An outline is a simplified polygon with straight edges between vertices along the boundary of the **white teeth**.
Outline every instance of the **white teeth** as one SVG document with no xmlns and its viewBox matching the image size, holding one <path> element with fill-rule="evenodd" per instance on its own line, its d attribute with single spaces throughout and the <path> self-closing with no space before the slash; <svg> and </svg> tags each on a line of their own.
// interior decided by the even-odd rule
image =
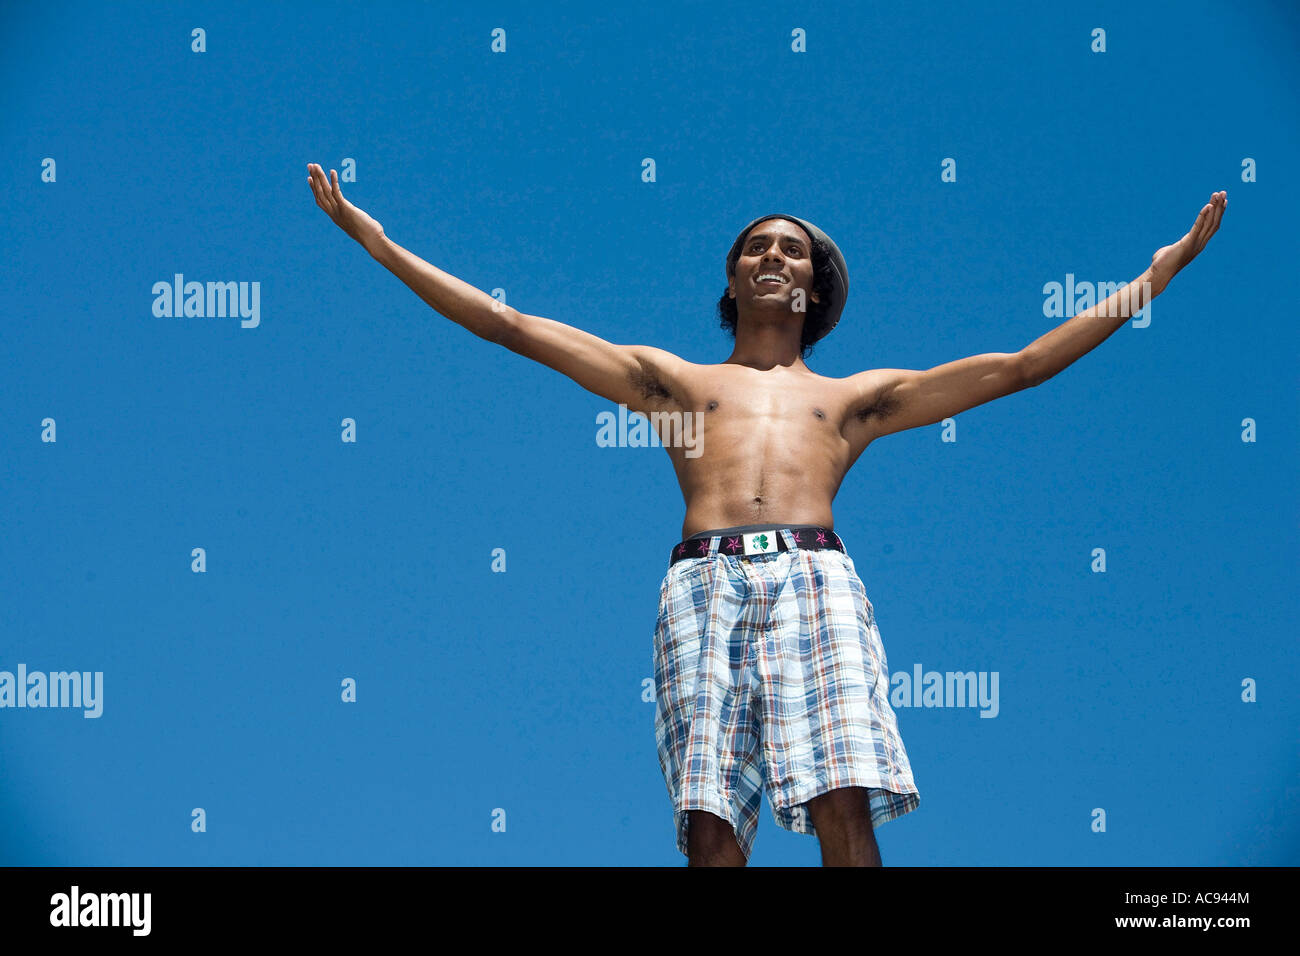
<svg viewBox="0 0 1300 956">
<path fill-rule="evenodd" d="M 783 284 L 784 284 L 788 281 L 782 276 L 775 274 L 762 274 L 755 280 L 761 282 L 767 279 L 775 279 Z"/>
</svg>

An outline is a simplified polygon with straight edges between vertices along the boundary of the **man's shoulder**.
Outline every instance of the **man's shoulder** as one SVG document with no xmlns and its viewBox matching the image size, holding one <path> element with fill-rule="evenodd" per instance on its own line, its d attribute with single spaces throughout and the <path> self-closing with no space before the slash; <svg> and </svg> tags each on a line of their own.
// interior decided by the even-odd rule
<svg viewBox="0 0 1300 956">
<path fill-rule="evenodd" d="M 647 345 L 639 345 L 631 347 L 639 358 L 665 368 L 679 368 L 700 367 L 665 349 Z"/>
<path fill-rule="evenodd" d="M 828 389 L 855 395 L 873 393 L 892 381 L 900 370 L 885 368 L 875 368 L 840 376 L 823 375 L 809 371 L 812 380 Z"/>
<path fill-rule="evenodd" d="M 841 377 L 833 379 L 835 381 L 850 384 L 876 381 L 885 379 L 899 370 L 884 368 L 874 368 L 857 372 Z"/>
</svg>

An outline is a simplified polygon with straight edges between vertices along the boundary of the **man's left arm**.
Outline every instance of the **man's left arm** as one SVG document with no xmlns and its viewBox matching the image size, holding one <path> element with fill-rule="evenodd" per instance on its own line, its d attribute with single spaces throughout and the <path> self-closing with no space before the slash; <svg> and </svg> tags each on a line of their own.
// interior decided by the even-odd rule
<svg viewBox="0 0 1300 956">
<path fill-rule="evenodd" d="M 876 369 L 850 377 L 849 384 L 858 392 L 844 431 L 854 445 L 862 446 L 882 435 L 938 422 L 975 406 L 1048 380 L 1101 343 L 1166 288 L 1172 277 L 1200 253 L 1219 226 L 1226 203 L 1226 191 L 1214 193 L 1187 234 L 1179 240 L 1156 251 L 1150 267 L 1125 287 L 1032 342 L 1019 352 L 976 355 L 926 370 Z"/>
<path fill-rule="evenodd" d="M 1211 201 L 1203 207 L 1190 231 L 1178 241 L 1157 250 L 1148 269 L 1136 279 L 1107 298 L 1031 343 L 1022 352 L 1030 385 L 1037 385 L 1055 375 L 1102 342 L 1165 289 L 1174 276 L 1202 251 L 1219 226 L 1226 204 L 1226 190 L 1212 194 Z"/>
</svg>

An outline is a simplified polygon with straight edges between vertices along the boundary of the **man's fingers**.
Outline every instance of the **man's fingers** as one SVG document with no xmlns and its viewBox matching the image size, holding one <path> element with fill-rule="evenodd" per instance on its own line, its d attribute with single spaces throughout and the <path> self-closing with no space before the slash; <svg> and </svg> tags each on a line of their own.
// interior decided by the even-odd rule
<svg viewBox="0 0 1300 956">
<path fill-rule="evenodd" d="M 325 202 L 327 210 L 334 212 L 335 206 L 329 183 L 322 167 L 318 172 L 318 182 L 323 201 Z"/>
<path fill-rule="evenodd" d="M 1217 192 L 1212 194 L 1210 202 L 1207 207 L 1207 213 L 1205 222 L 1202 228 L 1202 242 L 1208 241 L 1209 236 L 1212 232 L 1215 219 L 1219 205 Z"/>
<path fill-rule="evenodd" d="M 1212 231 L 1216 204 L 1212 196 L 1212 201 L 1204 206 L 1197 222 L 1195 242 L 1197 250 L 1203 247 Z"/>
<path fill-rule="evenodd" d="M 313 188 L 316 194 L 318 203 L 324 211 L 332 217 L 335 213 L 336 206 L 330 193 L 322 170 L 318 165 L 313 173 Z"/>
<path fill-rule="evenodd" d="M 1200 239 L 1198 250 L 1206 245 L 1211 237 L 1217 230 L 1222 214 L 1226 198 L 1221 198 L 1219 193 L 1215 193 L 1212 199 L 1211 210 L 1204 227 Z"/>
<path fill-rule="evenodd" d="M 1212 229 L 1211 230 L 1211 235 L 1216 232 L 1222 219 L 1226 206 L 1226 193 L 1224 193 L 1215 212 Z"/>
<path fill-rule="evenodd" d="M 316 171 L 309 166 L 309 183 L 315 199 L 318 205 L 324 208 L 322 192 L 317 177 Z"/>
<path fill-rule="evenodd" d="M 1193 228 L 1193 247 L 1199 249 L 1203 243 L 1206 227 L 1209 221 L 1212 205 L 1207 203 L 1200 212 Z"/>
</svg>

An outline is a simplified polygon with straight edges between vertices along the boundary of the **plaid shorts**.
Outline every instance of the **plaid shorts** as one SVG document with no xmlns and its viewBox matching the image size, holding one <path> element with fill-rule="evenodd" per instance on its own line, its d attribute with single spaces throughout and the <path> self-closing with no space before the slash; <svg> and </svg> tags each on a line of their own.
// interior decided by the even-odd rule
<svg viewBox="0 0 1300 956">
<path fill-rule="evenodd" d="M 654 643 L 655 727 L 658 755 L 674 811 L 678 850 L 688 853 L 689 810 L 706 810 L 732 823 L 740 848 L 748 860 L 757 828 L 764 782 L 776 823 L 787 830 L 812 834 L 816 831 L 803 803 L 830 790 L 852 786 L 868 788 L 872 827 L 916 809 L 920 801 L 889 697 L 889 671 L 874 613 L 851 559 L 841 551 L 796 549 L 746 557 L 718 552 L 721 536 L 713 536 L 707 555 L 672 563 L 662 585 Z M 795 547 L 790 530 L 779 530 L 787 546 Z"/>
</svg>

